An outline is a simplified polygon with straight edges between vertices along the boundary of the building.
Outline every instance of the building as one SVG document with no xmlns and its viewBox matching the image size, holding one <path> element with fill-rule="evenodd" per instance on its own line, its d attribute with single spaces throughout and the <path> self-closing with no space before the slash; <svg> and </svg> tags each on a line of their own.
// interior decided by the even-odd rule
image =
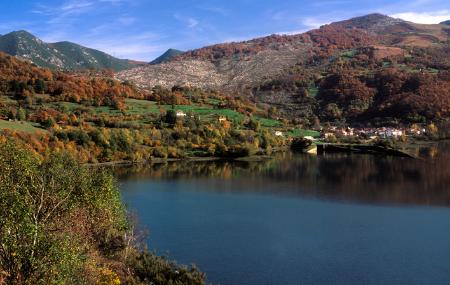
<svg viewBox="0 0 450 285">
<path fill-rule="evenodd" d="M 179 110 L 176 112 L 176 117 L 185 117 L 188 115 L 184 112 Z"/>
</svg>

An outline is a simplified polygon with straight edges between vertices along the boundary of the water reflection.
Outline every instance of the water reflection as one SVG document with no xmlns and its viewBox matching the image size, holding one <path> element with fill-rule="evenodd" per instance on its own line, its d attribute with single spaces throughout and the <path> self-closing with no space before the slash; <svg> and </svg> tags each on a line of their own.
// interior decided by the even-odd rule
<svg viewBox="0 0 450 285">
<path fill-rule="evenodd" d="M 448 165 L 450 158 L 450 143 L 441 143 L 437 145 L 432 145 L 410 149 L 421 159 L 414 159 L 365 155 L 331 155 L 321 156 L 299 155 L 288 153 L 281 154 L 270 160 L 263 162 L 234 162 L 224 161 L 202 162 L 181 162 L 130 167 L 117 168 L 116 172 L 120 180 L 182 180 L 188 183 L 196 182 L 198 191 L 254 191 L 273 194 L 314 196 L 318 198 L 349 201 L 353 202 L 450 206 L 450 169 Z"/>
</svg>

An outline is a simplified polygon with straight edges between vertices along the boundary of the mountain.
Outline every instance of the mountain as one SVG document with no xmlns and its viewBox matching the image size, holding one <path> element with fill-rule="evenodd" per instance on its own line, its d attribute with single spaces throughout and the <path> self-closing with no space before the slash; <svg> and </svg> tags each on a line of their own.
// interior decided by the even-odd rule
<svg viewBox="0 0 450 285">
<path fill-rule="evenodd" d="M 151 62 L 149 63 L 153 65 L 167 62 L 180 55 L 184 53 L 184 52 L 179 50 L 173 49 L 168 49 L 166 52 Z"/>
<path fill-rule="evenodd" d="M 450 25 L 450 20 L 446 20 L 448 21 L 444 21 L 439 24 L 446 25 Z"/>
<path fill-rule="evenodd" d="M 440 102 L 446 107 L 447 83 L 450 79 L 444 75 L 450 68 L 450 53 L 449 28 L 440 24 L 432 25 L 418 24 L 378 14 L 371 14 L 329 24 L 302 34 L 292 35 L 274 35 L 241 42 L 223 43 L 186 52 L 160 64 L 149 65 L 120 72 L 115 75 L 118 79 L 131 81 L 141 88 L 151 88 L 157 85 L 169 88 L 175 85 L 186 85 L 208 89 L 218 89 L 225 92 L 242 95 L 258 103 L 275 107 L 292 118 L 309 118 L 329 108 L 330 116 L 341 116 L 347 119 L 364 117 L 377 116 L 398 115 L 402 114 L 401 108 L 412 110 L 411 118 L 434 117 L 433 113 L 441 107 L 437 105 L 423 106 L 426 101 Z M 383 98 L 376 97 L 386 91 L 379 84 L 391 85 L 386 78 L 393 78 L 401 84 L 409 84 L 406 79 L 419 82 L 409 87 L 401 88 Z M 388 111 L 386 107 L 401 103 L 402 97 L 411 102 L 395 111 Z M 436 92 L 436 85 L 443 89 L 438 99 L 428 92 L 422 85 Z M 361 94 L 344 92 L 360 88 Z M 392 72 L 386 77 L 380 76 L 384 72 Z M 410 78 L 423 73 L 423 78 Z M 425 94 L 431 98 L 420 98 Z"/>
<path fill-rule="evenodd" d="M 97 69 L 111 69 L 118 71 L 128 69 L 136 65 L 127 60 L 115 58 L 103 52 L 93 49 L 88 48 L 69 42 L 46 43 L 41 40 L 30 33 L 26 31 L 15 31 L 0 37 L 0 50 L 16 57 L 27 60 L 41 67 L 62 70 Z"/>
<path fill-rule="evenodd" d="M 217 88 L 234 91 L 253 87 L 280 74 L 295 66 L 302 66 L 318 57 L 332 59 L 335 54 L 341 51 L 365 48 L 373 48 L 372 56 L 379 57 L 402 54 L 406 47 L 427 47 L 438 48 L 448 40 L 448 32 L 440 25 L 422 25 L 404 21 L 379 14 L 372 14 L 344 21 L 336 22 L 302 34 L 294 35 L 274 35 L 242 42 L 223 43 L 186 52 L 161 63 L 137 68 L 119 73 L 118 78 L 134 80 L 136 84 L 142 87 L 151 87 L 155 85 L 160 85 L 169 87 L 176 84 L 189 84 L 207 88 Z"/>
</svg>

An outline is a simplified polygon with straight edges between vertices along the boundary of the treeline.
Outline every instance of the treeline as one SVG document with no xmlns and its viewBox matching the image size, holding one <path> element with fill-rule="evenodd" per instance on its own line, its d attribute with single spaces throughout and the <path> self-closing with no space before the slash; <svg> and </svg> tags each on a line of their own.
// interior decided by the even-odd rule
<svg viewBox="0 0 450 285">
<path fill-rule="evenodd" d="M 194 267 L 181 267 L 142 248 L 138 241 L 138 237 L 122 203 L 118 189 L 112 175 L 99 168 L 87 168 L 78 164 L 74 159 L 65 152 L 52 152 L 46 159 L 42 160 L 25 148 L 18 147 L 17 143 L 0 138 L 0 284 L 183 284 L 205 284 L 205 276 Z"/>
</svg>

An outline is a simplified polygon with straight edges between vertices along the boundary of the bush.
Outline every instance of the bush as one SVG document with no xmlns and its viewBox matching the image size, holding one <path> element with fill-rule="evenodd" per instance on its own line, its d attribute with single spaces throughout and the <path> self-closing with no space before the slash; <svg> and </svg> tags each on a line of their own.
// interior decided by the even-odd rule
<svg viewBox="0 0 450 285">
<path fill-rule="evenodd" d="M 130 284 L 145 284 L 164 285 L 168 284 L 181 285 L 187 284 L 194 285 L 201 285 L 205 284 L 206 275 L 198 271 L 198 270 L 195 266 L 187 267 L 180 267 L 174 262 L 170 261 L 165 258 L 159 257 L 147 251 L 133 254 L 127 259 L 127 265 L 134 269 L 133 279 L 128 282 Z"/>
</svg>

